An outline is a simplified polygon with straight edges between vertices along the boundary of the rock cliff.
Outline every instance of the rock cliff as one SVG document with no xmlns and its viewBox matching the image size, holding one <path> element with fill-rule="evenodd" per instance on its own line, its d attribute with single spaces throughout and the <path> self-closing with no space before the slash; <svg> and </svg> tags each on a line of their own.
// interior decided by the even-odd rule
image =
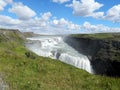
<svg viewBox="0 0 120 90">
<path fill-rule="evenodd" d="M 84 36 L 77 37 L 73 36 L 69 36 L 64 39 L 65 41 L 66 42 L 74 48 L 81 53 L 85 55 L 87 55 L 91 62 L 91 64 L 96 74 L 106 75 L 111 76 L 120 76 L 120 42 L 118 38 L 117 39 L 113 39 L 112 37 L 112 39 L 98 38 L 82 37 Z"/>
</svg>

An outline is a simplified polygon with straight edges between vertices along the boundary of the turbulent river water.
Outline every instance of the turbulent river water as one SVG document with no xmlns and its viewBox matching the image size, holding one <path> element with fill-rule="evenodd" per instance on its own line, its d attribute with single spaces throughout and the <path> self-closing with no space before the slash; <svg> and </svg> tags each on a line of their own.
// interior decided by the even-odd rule
<svg viewBox="0 0 120 90">
<path fill-rule="evenodd" d="M 27 38 L 29 40 L 26 44 L 26 46 L 27 48 L 35 53 L 40 56 L 49 57 L 53 59 L 56 59 L 68 64 L 72 65 L 78 68 L 80 68 L 87 71 L 87 72 L 92 73 L 93 73 L 93 72 L 89 59 L 87 58 L 88 57 L 79 53 L 73 48 L 63 41 L 63 38 L 60 36 L 41 36 L 37 37 Z"/>
</svg>

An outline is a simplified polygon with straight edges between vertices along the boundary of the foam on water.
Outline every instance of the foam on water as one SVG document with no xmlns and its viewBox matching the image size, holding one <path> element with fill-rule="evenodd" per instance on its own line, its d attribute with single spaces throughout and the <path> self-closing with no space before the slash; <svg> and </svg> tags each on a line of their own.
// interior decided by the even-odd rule
<svg viewBox="0 0 120 90">
<path fill-rule="evenodd" d="M 68 64 L 75 66 L 75 67 L 83 69 L 90 73 L 93 73 L 92 67 L 91 67 L 89 59 L 87 58 L 88 57 L 79 53 L 73 48 L 67 44 L 63 41 L 62 37 L 58 36 L 39 36 L 41 37 L 26 38 L 30 41 L 27 44 L 26 42 L 26 47 L 37 54 L 37 55 L 47 57 L 49 57 L 53 59 L 57 59 Z"/>
</svg>

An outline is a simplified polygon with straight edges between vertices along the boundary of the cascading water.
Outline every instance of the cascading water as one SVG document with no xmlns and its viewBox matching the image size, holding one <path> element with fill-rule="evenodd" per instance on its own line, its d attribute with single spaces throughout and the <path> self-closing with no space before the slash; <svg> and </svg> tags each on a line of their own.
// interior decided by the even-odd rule
<svg viewBox="0 0 120 90">
<path fill-rule="evenodd" d="M 89 73 L 93 73 L 92 67 L 91 67 L 89 59 L 87 58 L 88 57 L 79 53 L 74 49 L 63 41 L 62 37 L 58 36 L 39 36 L 41 37 L 26 38 L 30 41 L 26 43 L 26 47 L 32 51 L 40 56 L 49 57 L 53 59 L 57 59 L 68 64 L 75 66 L 75 67 L 83 69 L 89 72 Z"/>
</svg>

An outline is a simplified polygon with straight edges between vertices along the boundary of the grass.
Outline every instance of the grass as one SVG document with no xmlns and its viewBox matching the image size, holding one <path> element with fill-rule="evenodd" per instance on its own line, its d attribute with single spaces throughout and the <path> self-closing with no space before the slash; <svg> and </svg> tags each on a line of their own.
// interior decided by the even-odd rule
<svg viewBox="0 0 120 90">
<path fill-rule="evenodd" d="M 18 41 L 20 40 L 11 40 L 13 41 L 1 42 L 0 43 L 0 73 L 3 74 L 5 80 L 9 86 L 10 90 L 120 90 L 120 84 L 119 86 L 120 80 L 119 78 L 113 78 L 109 77 L 92 75 L 80 69 L 78 69 L 70 65 L 68 65 L 57 60 L 51 60 L 53 59 L 38 56 L 26 49 L 23 45 L 24 44 Z"/>
<path fill-rule="evenodd" d="M 85 38 L 98 39 L 106 39 L 119 40 L 120 36 L 119 32 L 118 34 L 114 33 L 97 33 L 95 34 L 74 34 L 71 36 L 79 38 L 80 37 Z"/>
</svg>

